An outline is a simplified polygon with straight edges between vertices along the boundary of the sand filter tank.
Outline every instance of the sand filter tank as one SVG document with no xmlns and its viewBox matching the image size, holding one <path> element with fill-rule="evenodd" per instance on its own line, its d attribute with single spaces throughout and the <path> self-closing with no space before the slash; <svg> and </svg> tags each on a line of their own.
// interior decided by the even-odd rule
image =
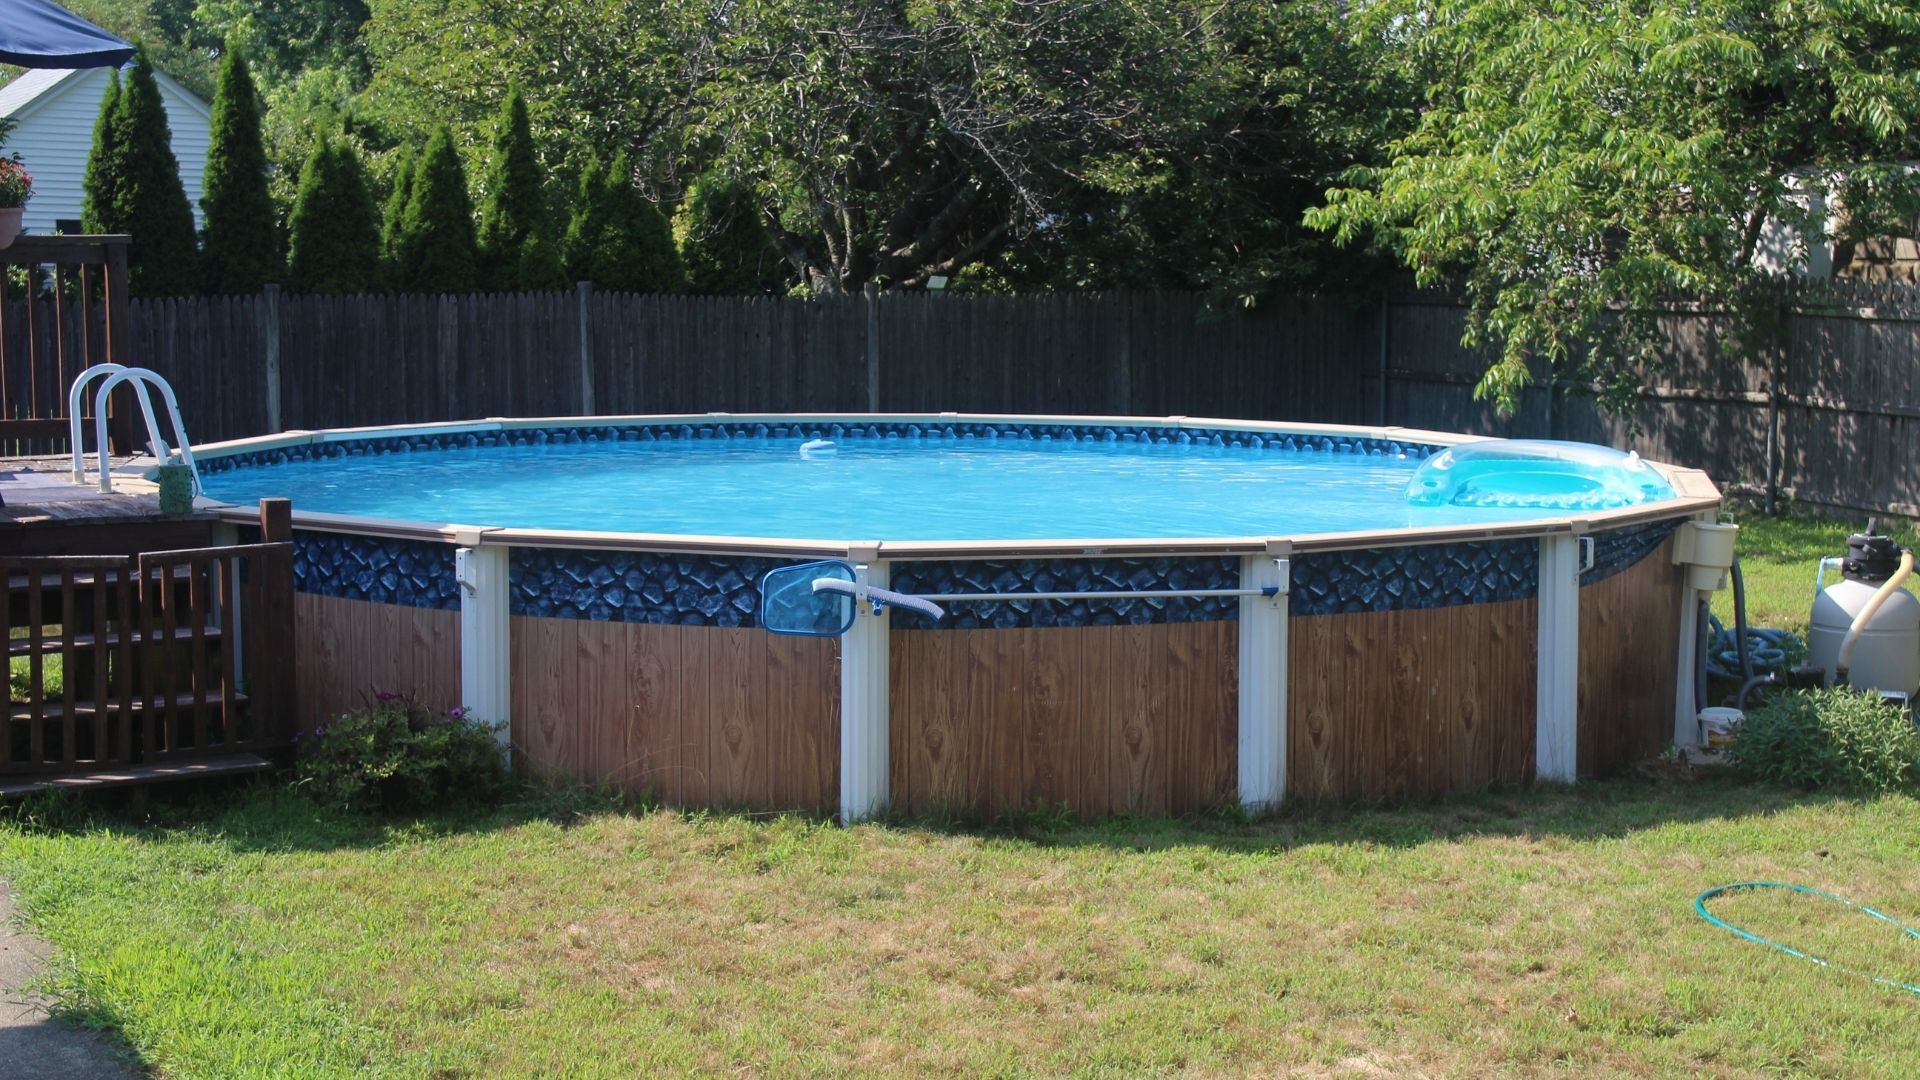
<svg viewBox="0 0 1920 1080">
<path fill-rule="evenodd" d="M 1831 685 L 1844 670 L 1848 682 L 1856 688 L 1912 695 L 1920 686 L 1920 600 L 1903 587 L 1913 571 L 1914 553 L 1901 549 L 1888 537 L 1867 532 L 1850 536 L 1848 556 L 1843 560 L 1823 560 L 1816 584 L 1817 592 L 1812 610 L 1808 643 L 1810 665 L 1822 670 Z M 1829 562 L 1840 563 L 1841 580 L 1820 589 Z"/>
</svg>

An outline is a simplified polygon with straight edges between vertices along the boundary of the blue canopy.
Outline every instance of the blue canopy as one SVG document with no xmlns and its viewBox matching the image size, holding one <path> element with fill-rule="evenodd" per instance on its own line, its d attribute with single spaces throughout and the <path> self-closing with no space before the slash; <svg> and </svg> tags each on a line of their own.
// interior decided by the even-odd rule
<svg viewBox="0 0 1920 1080">
<path fill-rule="evenodd" d="M 132 44 L 94 25 L 47 0 L 4 0 L 5 16 L 0 19 L 0 62 L 31 68 L 81 68 L 124 65 L 131 57 L 135 48 Z"/>
</svg>

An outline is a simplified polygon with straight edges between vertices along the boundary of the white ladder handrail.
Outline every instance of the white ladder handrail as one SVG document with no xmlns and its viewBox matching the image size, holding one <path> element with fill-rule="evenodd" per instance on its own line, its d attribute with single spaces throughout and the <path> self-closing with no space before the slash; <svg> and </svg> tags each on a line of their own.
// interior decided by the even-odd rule
<svg viewBox="0 0 1920 1080">
<path fill-rule="evenodd" d="M 81 406 L 86 385 L 96 378 L 128 370 L 125 364 L 103 363 L 88 367 L 78 374 L 69 390 L 68 409 L 70 425 L 70 443 L 72 459 L 72 479 L 75 484 L 85 483 L 84 450 L 82 435 L 83 416 Z M 154 440 L 159 438 L 159 430 L 146 384 L 137 380 L 133 384 L 149 433 L 149 449 L 157 460 L 164 460 L 164 441 L 155 446 Z"/>
<path fill-rule="evenodd" d="M 87 383 L 104 374 L 105 378 L 95 393 L 95 430 L 99 469 L 98 489 L 102 492 L 112 492 L 107 427 L 107 402 L 112 390 L 123 382 L 131 383 L 139 399 L 148 428 L 149 447 L 158 463 L 164 465 L 168 460 L 168 447 L 152 407 L 148 391 L 149 386 L 160 391 L 177 442 L 180 459 L 188 468 L 193 494 L 200 495 L 202 488 L 175 393 L 165 378 L 150 369 L 114 364 L 101 364 L 82 370 L 70 391 L 70 429 L 76 478 L 84 483 L 84 453 L 81 441 L 78 403 Z"/>
</svg>

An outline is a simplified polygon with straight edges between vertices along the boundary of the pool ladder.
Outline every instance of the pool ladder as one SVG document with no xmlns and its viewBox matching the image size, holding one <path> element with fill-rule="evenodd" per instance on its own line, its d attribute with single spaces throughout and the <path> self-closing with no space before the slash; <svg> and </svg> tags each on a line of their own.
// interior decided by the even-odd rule
<svg viewBox="0 0 1920 1080">
<path fill-rule="evenodd" d="M 94 420 L 98 465 L 98 491 L 106 493 L 113 491 L 107 427 L 107 405 L 110 392 L 123 382 L 132 385 L 147 427 L 148 448 L 156 462 L 164 466 L 178 459 L 190 472 L 192 493 L 197 497 L 203 491 L 174 390 L 163 376 L 149 369 L 104 362 L 80 371 L 69 390 L 68 401 L 73 483 L 86 483 L 81 403 L 89 383 L 105 377 L 94 397 Z M 178 448 L 171 452 L 153 408 L 149 387 L 160 391 Z"/>
</svg>

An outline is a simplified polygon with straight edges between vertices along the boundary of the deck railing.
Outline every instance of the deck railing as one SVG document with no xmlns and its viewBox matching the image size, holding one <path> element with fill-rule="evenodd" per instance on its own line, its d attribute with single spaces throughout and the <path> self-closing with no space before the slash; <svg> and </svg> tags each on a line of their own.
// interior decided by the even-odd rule
<svg viewBox="0 0 1920 1080">
<path fill-rule="evenodd" d="M 284 746 L 292 734 L 292 552 L 285 514 L 263 506 L 263 543 L 115 556 L 0 558 L 7 591 L 0 618 L 10 666 L 6 736 L 0 739 L 0 774 L 50 772 L 168 762 L 210 754 Z"/>
<path fill-rule="evenodd" d="M 134 363 L 129 354 L 127 257 L 130 238 L 124 235 L 20 236 L 0 252 L 0 456 L 57 453 L 67 448 L 67 388 L 79 371 L 99 362 Z M 130 441 L 129 395 L 115 398 L 113 438 L 123 449 Z"/>
</svg>

